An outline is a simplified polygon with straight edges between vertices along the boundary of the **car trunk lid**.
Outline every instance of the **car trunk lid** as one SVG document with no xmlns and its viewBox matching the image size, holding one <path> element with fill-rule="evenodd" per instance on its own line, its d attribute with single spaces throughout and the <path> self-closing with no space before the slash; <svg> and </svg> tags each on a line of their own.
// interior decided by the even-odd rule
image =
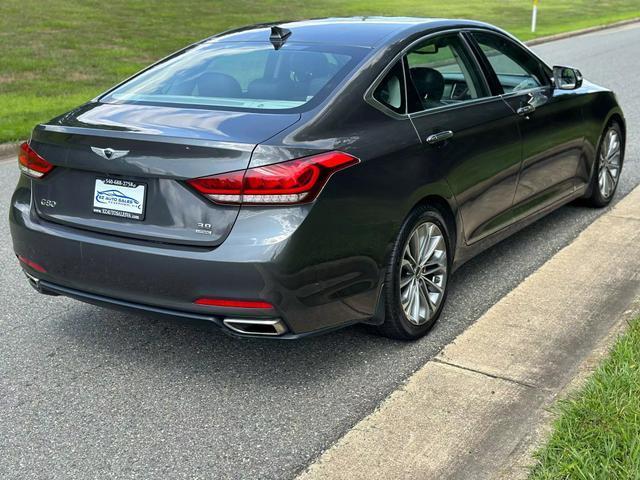
<svg viewBox="0 0 640 480">
<path fill-rule="evenodd" d="M 80 228 L 126 237 L 158 242 L 191 245 L 216 246 L 224 240 L 233 226 L 239 207 L 214 204 L 190 188 L 184 180 L 230 171 L 246 169 L 254 147 L 299 120 L 299 114 L 275 114 L 189 109 L 143 105 L 91 103 L 34 129 L 30 146 L 57 167 L 42 180 L 33 180 L 34 203 L 38 215 L 48 220 Z"/>
</svg>

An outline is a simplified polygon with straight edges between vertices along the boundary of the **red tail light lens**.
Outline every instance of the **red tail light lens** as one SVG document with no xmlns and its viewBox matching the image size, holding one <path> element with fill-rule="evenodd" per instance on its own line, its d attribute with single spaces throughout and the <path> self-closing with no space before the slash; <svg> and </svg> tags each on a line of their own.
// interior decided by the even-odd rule
<svg viewBox="0 0 640 480">
<path fill-rule="evenodd" d="M 20 144 L 18 158 L 20 170 L 27 175 L 34 178 L 41 178 L 52 170 L 54 166 L 39 155 L 31 148 L 27 142 Z"/>
<path fill-rule="evenodd" d="M 18 257 L 19 261 L 31 268 L 37 271 L 42 273 L 46 273 L 46 269 L 37 263 L 21 255 L 16 256 Z"/>
<path fill-rule="evenodd" d="M 321 154 L 256 168 L 189 180 L 187 183 L 216 203 L 229 204 L 274 205 L 306 203 L 313 201 L 320 192 L 332 174 L 360 162 L 357 158 L 342 152 L 329 152 Z"/>
<path fill-rule="evenodd" d="M 199 305 L 210 306 L 226 307 L 239 308 L 256 308 L 269 309 L 274 307 L 270 303 L 262 301 L 244 300 L 231 300 L 227 299 L 205 298 L 200 298 L 193 302 Z"/>
</svg>

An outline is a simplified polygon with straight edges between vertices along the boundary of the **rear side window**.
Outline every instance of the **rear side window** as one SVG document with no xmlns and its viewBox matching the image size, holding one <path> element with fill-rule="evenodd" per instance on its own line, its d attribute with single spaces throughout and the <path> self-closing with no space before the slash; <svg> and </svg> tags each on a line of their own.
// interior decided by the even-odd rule
<svg viewBox="0 0 640 480">
<path fill-rule="evenodd" d="M 533 88 L 544 85 L 544 72 L 540 63 L 523 49 L 507 39 L 497 35 L 487 33 L 473 32 L 473 36 L 495 73 L 505 93 Z"/>
<path fill-rule="evenodd" d="M 163 62 L 127 82 L 102 98 L 101 101 L 108 103 L 141 103 L 257 110 L 278 110 L 295 109 L 306 104 L 316 97 L 322 98 L 365 56 L 366 49 L 355 47 L 340 47 L 316 45 L 286 44 L 276 51 L 270 43 L 232 43 L 220 42 L 198 46 Z"/>
<path fill-rule="evenodd" d="M 391 69 L 376 88 L 372 96 L 380 103 L 394 112 L 402 114 L 406 113 L 405 98 L 405 84 L 403 68 L 401 62 L 397 62 L 395 66 Z"/>
</svg>

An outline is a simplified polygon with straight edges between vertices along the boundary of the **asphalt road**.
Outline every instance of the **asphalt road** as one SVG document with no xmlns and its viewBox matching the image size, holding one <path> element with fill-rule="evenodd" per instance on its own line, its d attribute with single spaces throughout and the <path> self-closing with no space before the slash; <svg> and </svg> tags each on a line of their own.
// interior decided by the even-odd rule
<svg viewBox="0 0 640 480">
<path fill-rule="evenodd" d="M 28 286 L 13 255 L 6 221 L 9 198 L 18 174 L 13 162 L 0 164 L 0 412 L 0 478 L 290 478 L 376 406 L 407 377 L 593 221 L 602 212 L 578 206 L 565 207 L 471 261 L 455 274 L 446 310 L 439 324 L 427 338 L 413 344 L 400 343 L 374 336 L 360 326 L 298 342 L 251 341 L 234 339 L 206 326 L 118 313 L 66 299 L 39 296 Z M 627 116 L 629 133 L 627 155 L 617 199 L 640 182 L 640 95 L 640 25 L 540 45 L 534 49 L 550 63 L 575 65 L 588 79 L 616 89 Z"/>
</svg>

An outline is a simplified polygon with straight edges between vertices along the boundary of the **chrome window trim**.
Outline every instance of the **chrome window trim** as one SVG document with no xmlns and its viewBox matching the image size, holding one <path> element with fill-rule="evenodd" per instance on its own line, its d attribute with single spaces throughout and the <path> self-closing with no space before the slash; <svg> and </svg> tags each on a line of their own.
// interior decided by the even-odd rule
<svg viewBox="0 0 640 480">
<path fill-rule="evenodd" d="M 547 85 L 544 85 L 530 89 L 518 91 L 521 92 L 528 92 L 529 90 L 533 90 L 544 87 L 553 87 L 548 76 L 548 72 L 553 70 L 537 55 L 523 43 L 510 35 L 500 31 L 489 29 L 474 27 L 464 28 L 464 31 L 472 33 L 473 31 L 493 34 L 503 38 L 533 58 L 542 66 L 549 71 L 544 72 L 543 78 L 549 82 Z M 503 93 L 501 96 L 508 95 L 513 92 L 509 92 L 508 94 Z"/>
<path fill-rule="evenodd" d="M 484 87 L 489 97 L 493 97 L 490 83 L 484 72 L 477 56 L 474 52 L 474 50 L 467 37 L 464 33 L 467 30 L 461 30 L 458 35 L 467 51 L 467 55 L 470 55 L 472 62 L 476 68 L 477 72 L 480 76 Z M 472 99 L 475 100 L 480 100 L 478 99 Z"/>
<path fill-rule="evenodd" d="M 364 100 L 378 110 L 392 118 L 401 120 L 408 118 L 407 111 L 408 111 L 406 75 L 404 64 L 402 61 L 403 82 L 402 86 L 403 86 L 402 94 L 404 98 L 405 109 L 405 113 L 399 113 L 389 108 L 374 97 L 374 93 L 377 88 L 384 79 L 391 69 L 395 67 L 399 60 L 397 55 L 383 70 L 376 78 L 373 83 L 369 86 L 364 95 Z"/>
<path fill-rule="evenodd" d="M 544 85 L 543 86 L 533 87 L 525 90 L 521 90 L 504 93 L 500 95 L 501 98 L 506 99 L 523 95 L 546 91 L 551 87 Z"/>
<path fill-rule="evenodd" d="M 502 95 L 494 95 L 470 100 L 469 100 L 454 104 L 445 105 L 438 107 L 426 109 L 421 111 L 408 114 L 408 117 L 412 119 L 421 118 L 428 115 L 440 113 L 446 111 L 473 106 L 496 101 L 503 101 Z"/>
<path fill-rule="evenodd" d="M 405 113 L 401 114 L 393 111 L 377 100 L 373 97 L 373 93 L 389 71 L 416 45 L 435 37 L 455 33 L 460 37 L 482 79 L 484 86 L 489 94 L 492 93 L 487 79 L 478 62 L 476 56 L 462 33 L 471 29 L 464 27 L 458 27 L 429 33 L 415 40 L 405 47 L 396 55 L 376 78 L 373 83 L 369 86 L 364 95 L 364 100 L 372 106 L 383 113 L 397 120 L 402 120 L 419 117 L 433 113 L 439 113 L 448 109 L 454 109 L 486 102 L 501 99 L 504 94 L 500 95 L 490 95 L 486 97 L 464 101 L 458 104 L 454 104 L 423 110 L 419 112 L 408 113 L 407 78 L 407 73 L 405 69 L 404 61 L 402 62 L 404 78 Z M 494 32 L 490 29 L 480 28 L 473 28 L 473 30 L 488 32 Z"/>
</svg>

